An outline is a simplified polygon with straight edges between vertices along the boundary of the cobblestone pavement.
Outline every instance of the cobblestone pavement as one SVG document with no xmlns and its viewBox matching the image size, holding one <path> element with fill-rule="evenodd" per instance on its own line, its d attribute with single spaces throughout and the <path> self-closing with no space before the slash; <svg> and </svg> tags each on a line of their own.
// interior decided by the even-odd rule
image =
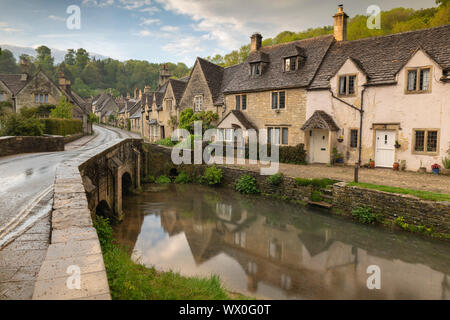
<svg viewBox="0 0 450 320">
<path fill-rule="evenodd" d="M 446 193 L 450 194 L 450 176 L 405 171 L 405 172 L 379 168 L 371 169 L 361 168 L 359 172 L 359 182 L 369 183 L 399 187 L 412 189 Z M 279 171 L 286 175 L 293 177 L 314 178 L 328 178 L 350 182 L 354 180 L 354 167 L 346 166 L 337 166 L 329 167 L 325 165 L 314 164 L 306 165 L 301 165 L 285 164 L 279 163 Z M 268 167 L 260 164 L 254 165 L 247 164 L 243 165 L 230 165 L 233 166 L 258 171 L 260 167 Z"/>
</svg>

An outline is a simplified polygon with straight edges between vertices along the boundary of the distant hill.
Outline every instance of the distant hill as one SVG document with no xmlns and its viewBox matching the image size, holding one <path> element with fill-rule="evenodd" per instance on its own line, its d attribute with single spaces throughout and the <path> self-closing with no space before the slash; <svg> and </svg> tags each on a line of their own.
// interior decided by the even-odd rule
<svg viewBox="0 0 450 320">
<path fill-rule="evenodd" d="M 25 54 L 29 55 L 33 57 L 36 57 L 36 52 L 34 48 L 30 47 L 23 47 L 11 45 L 4 44 L 0 44 L 0 46 L 2 49 L 11 51 L 16 59 L 17 60 L 19 59 L 20 55 Z M 67 52 L 67 51 L 51 48 L 50 48 L 55 61 L 55 64 L 58 64 L 64 61 L 64 57 Z M 91 58 L 96 58 L 94 59 L 99 60 L 107 59 L 110 58 L 99 54 L 93 53 L 90 52 L 89 54 Z"/>
</svg>

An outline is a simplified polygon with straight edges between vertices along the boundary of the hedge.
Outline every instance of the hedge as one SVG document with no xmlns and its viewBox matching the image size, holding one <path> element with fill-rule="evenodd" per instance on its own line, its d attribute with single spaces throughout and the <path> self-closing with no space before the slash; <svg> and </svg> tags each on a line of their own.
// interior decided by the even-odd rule
<svg viewBox="0 0 450 320">
<path fill-rule="evenodd" d="M 69 119 L 60 119 L 51 118 L 47 119 L 43 119 L 39 120 L 44 124 L 44 132 L 45 134 L 65 136 L 83 132 L 83 125 L 81 120 Z"/>
<path fill-rule="evenodd" d="M 299 144 L 295 146 L 279 146 L 279 162 L 281 163 L 304 164 L 306 164 L 306 151 L 304 148 L 304 144 Z M 263 147 L 267 148 L 267 155 L 271 155 L 271 145 L 262 145 L 258 144 L 258 151 L 257 156 L 259 161 L 259 148 Z M 248 160 L 249 157 L 249 147 L 247 146 L 245 150 L 245 155 Z"/>
</svg>

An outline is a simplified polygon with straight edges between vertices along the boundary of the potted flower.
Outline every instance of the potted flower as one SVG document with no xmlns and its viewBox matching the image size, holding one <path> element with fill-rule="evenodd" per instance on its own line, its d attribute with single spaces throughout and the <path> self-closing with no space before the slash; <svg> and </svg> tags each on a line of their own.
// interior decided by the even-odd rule
<svg viewBox="0 0 450 320">
<path fill-rule="evenodd" d="M 435 174 L 439 174 L 441 167 L 439 164 L 436 163 L 432 165 L 431 168 L 433 173 Z"/>
<path fill-rule="evenodd" d="M 398 141 L 397 139 L 395 142 L 395 148 L 397 148 L 397 149 L 401 147 L 401 145 Z"/>
<path fill-rule="evenodd" d="M 371 169 L 374 169 L 375 167 L 375 161 L 372 159 L 370 159 L 369 164 Z"/>
<path fill-rule="evenodd" d="M 398 171 L 399 169 L 399 162 L 394 162 L 393 167 L 394 171 Z"/>
<path fill-rule="evenodd" d="M 339 143 L 342 143 L 344 140 L 344 136 L 342 135 L 340 135 L 337 140 L 338 140 Z"/>
</svg>

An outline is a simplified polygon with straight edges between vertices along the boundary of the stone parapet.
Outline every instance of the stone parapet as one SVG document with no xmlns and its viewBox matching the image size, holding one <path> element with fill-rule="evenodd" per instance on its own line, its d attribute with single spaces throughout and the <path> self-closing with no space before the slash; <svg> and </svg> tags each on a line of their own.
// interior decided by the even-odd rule
<svg viewBox="0 0 450 320">
<path fill-rule="evenodd" d="M 30 136 L 18 137 L 0 137 L 0 157 L 24 153 L 51 152 L 64 151 L 65 139 L 61 136 Z"/>
</svg>

